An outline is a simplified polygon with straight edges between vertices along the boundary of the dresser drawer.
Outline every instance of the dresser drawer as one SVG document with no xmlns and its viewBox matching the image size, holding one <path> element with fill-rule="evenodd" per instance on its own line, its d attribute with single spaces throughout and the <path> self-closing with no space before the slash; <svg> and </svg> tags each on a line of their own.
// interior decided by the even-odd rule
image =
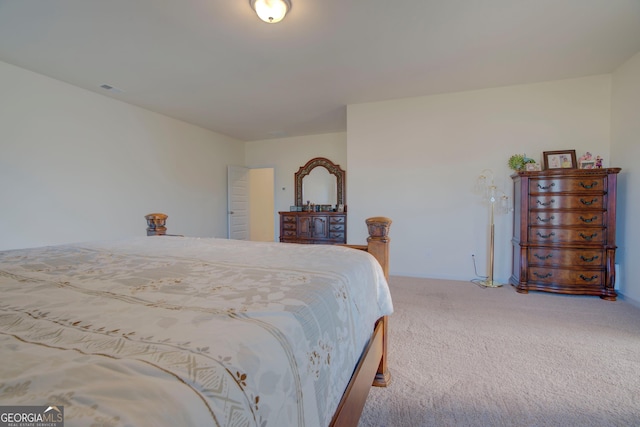
<svg viewBox="0 0 640 427">
<path fill-rule="evenodd" d="M 539 228 L 533 227 L 529 229 L 529 241 L 535 244 L 566 243 L 589 244 L 601 244 L 605 243 L 605 228 L 586 228 L 582 229 L 576 228 L 567 229 L 557 228 Z"/>
<path fill-rule="evenodd" d="M 330 226 L 330 231 L 332 232 L 336 232 L 336 231 L 340 232 L 344 232 L 345 226 L 344 224 L 337 224 L 331 223 Z"/>
<path fill-rule="evenodd" d="M 345 216 L 341 215 L 339 216 L 331 216 L 330 219 L 330 223 L 333 224 L 345 224 Z"/>
<path fill-rule="evenodd" d="M 600 287 L 604 286 L 604 279 L 605 275 L 603 270 L 575 270 L 556 268 L 547 268 L 531 267 L 528 272 L 528 280 L 536 283 L 583 287 Z"/>
<path fill-rule="evenodd" d="M 296 216 L 290 215 L 282 215 L 282 222 L 285 223 L 295 223 L 296 221 Z"/>
<path fill-rule="evenodd" d="M 528 261 L 529 265 L 536 265 L 548 267 L 553 266 L 578 266 L 603 267 L 605 256 L 604 250 L 598 249 L 555 249 L 540 247 L 541 248 L 531 247 L 528 253 Z"/>
<path fill-rule="evenodd" d="M 592 212 L 573 212 L 551 211 L 531 211 L 529 214 L 529 224 L 533 225 L 548 226 L 572 226 L 579 225 L 602 226 L 604 223 L 604 217 L 603 212 L 598 211 Z"/>
<path fill-rule="evenodd" d="M 604 195 L 584 194 L 586 195 L 559 195 L 537 196 L 530 196 L 529 201 L 531 209 L 603 209 L 604 203 Z"/>
<path fill-rule="evenodd" d="M 605 193 L 605 185 L 604 177 L 592 177 L 586 176 L 584 177 L 562 178 L 534 179 L 530 180 L 529 185 L 529 190 L 530 194 L 539 193 L 576 192 L 596 192 Z"/>
<path fill-rule="evenodd" d="M 283 222 L 283 229 L 286 230 L 295 230 L 296 228 L 296 224 L 294 221 L 293 223 L 289 222 Z"/>
<path fill-rule="evenodd" d="M 297 234 L 295 229 L 293 230 L 286 230 L 286 228 L 283 232 L 283 237 L 297 237 Z"/>
<path fill-rule="evenodd" d="M 344 243 L 344 232 L 340 232 L 332 231 L 329 233 L 329 237 L 331 240 L 335 240 L 340 241 Z"/>
</svg>

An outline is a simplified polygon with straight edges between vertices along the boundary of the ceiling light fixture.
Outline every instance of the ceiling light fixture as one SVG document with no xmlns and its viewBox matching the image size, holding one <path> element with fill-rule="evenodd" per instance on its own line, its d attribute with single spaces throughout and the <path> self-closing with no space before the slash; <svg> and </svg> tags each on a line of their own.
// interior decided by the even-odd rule
<svg viewBox="0 0 640 427">
<path fill-rule="evenodd" d="M 290 0 L 249 0 L 251 6 L 262 21 L 269 23 L 276 23 L 281 21 L 292 8 Z"/>
</svg>

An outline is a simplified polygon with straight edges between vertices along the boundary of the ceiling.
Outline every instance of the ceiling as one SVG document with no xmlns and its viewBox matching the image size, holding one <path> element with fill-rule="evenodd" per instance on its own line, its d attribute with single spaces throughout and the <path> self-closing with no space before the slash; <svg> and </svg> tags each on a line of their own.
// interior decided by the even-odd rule
<svg viewBox="0 0 640 427">
<path fill-rule="evenodd" d="M 610 73 L 640 50 L 640 0 L 292 0 L 293 8 L 280 24 L 266 24 L 259 20 L 245 0 L 0 0 L 0 60 L 5 62 L 245 141 L 346 131 L 346 106 L 351 104 Z M 111 92 L 100 88 L 105 83 L 122 91 Z"/>
</svg>

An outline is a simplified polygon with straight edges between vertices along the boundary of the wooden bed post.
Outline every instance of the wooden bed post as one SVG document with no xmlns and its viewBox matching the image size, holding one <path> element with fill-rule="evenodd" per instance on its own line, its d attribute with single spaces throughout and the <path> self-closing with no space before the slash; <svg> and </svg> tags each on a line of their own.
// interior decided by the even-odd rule
<svg viewBox="0 0 640 427">
<path fill-rule="evenodd" d="M 366 220 L 369 236 L 367 239 L 368 247 L 368 252 L 372 254 L 381 264 L 386 279 L 388 280 L 389 266 L 389 242 L 390 244 L 389 231 L 392 220 L 386 217 L 373 217 Z"/>
<path fill-rule="evenodd" d="M 389 246 L 390 240 L 389 235 L 389 231 L 392 220 L 386 217 L 373 217 L 366 219 L 369 235 L 367 239 L 368 247 L 368 252 L 372 254 L 381 264 L 385 278 L 389 280 Z M 378 321 L 383 330 L 382 333 L 382 355 L 373 384 L 374 386 L 385 387 L 390 383 L 391 377 L 388 369 L 387 362 L 388 330 L 388 317 L 385 316 Z"/>
<path fill-rule="evenodd" d="M 385 387 L 390 383 L 391 377 L 387 365 L 388 321 L 388 316 L 383 316 L 376 323 L 372 337 L 360 361 L 337 409 L 329 427 L 352 427 L 357 425 L 367 398 L 368 393 L 371 386 Z M 392 220 L 385 217 L 373 217 L 366 219 L 369 235 L 366 245 L 354 245 L 348 244 L 344 246 L 367 251 L 375 257 L 382 267 L 384 275 L 388 280 L 389 268 L 389 230 Z"/>
</svg>

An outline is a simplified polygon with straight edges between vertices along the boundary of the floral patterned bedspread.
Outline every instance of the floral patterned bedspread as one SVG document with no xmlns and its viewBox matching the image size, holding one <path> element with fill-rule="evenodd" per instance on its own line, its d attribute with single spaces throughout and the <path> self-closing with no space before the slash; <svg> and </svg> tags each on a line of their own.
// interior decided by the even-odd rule
<svg viewBox="0 0 640 427">
<path fill-rule="evenodd" d="M 115 242 L 96 242 L 0 252 L 0 405 L 64 405 L 66 426 L 273 426 L 328 426 L 378 317 L 391 314 L 392 305 L 386 281 L 376 260 L 365 252 L 342 247 L 171 237 L 143 237 Z"/>
</svg>

